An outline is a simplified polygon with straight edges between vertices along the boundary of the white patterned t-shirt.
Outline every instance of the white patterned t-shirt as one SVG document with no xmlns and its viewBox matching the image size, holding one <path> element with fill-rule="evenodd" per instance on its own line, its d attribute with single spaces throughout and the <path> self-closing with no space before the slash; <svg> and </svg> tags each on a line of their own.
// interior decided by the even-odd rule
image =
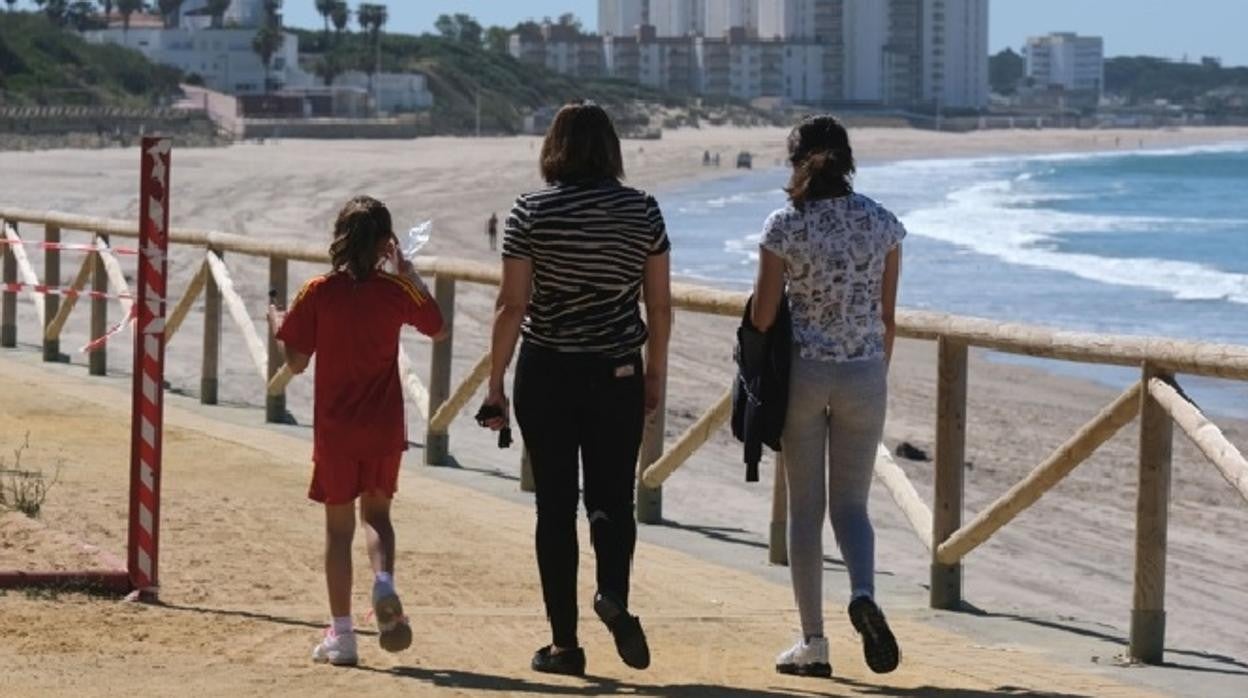
<svg viewBox="0 0 1248 698">
<path fill-rule="evenodd" d="M 790 205 L 771 214 L 765 222 L 761 245 L 784 260 L 795 344 L 804 359 L 843 362 L 876 359 L 885 354 L 882 300 L 885 261 L 889 252 L 906 236 L 906 230 L 893 214 L 865 195 L 853 194 L 841 197 L 811 201 L 801 211 Z"/>
</svg>

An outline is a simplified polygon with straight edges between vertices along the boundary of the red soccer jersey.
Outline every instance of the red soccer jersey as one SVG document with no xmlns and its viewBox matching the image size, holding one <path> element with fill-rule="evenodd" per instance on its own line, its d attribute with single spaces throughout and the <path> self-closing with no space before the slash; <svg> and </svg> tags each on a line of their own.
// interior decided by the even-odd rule
<svg viewBox="0 0 1248 698">
<path fill-rule="evenodd" d="M 407 449 L 403 397 L 398 368 L 399 329 L 407 323 L 427 335 L 435 335 L 442 330 L 443 320 L 438 305 L 407 278 L 379 271 L 366 281 L 356 281 L 349 274 L 336 272 L 309 280 L 293 303 L 277 335 L 289 351 L 316 357 L 314 401 L 314 462 L 340 462 L 381 458 Z"/>
</svg>

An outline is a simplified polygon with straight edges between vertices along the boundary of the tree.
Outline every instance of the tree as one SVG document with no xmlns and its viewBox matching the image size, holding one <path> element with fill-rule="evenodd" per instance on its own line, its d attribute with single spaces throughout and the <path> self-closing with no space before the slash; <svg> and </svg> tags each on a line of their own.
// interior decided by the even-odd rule
<svg viewBox="0 0 1248 698">
<path fill-rule="evenodd" d="M 435 22 L 435 27 L 441 36 L 450 40 L 477 45 L 481 44 L 484 31 L 479 22 L 469 15 L 461 13 L 451 15 L 441 14 Z"/>
<path fill-rule="evenodd" d="M 14 11 L 14 7 L 18 0 L 5 0 L 8 8 L 9 13 Z"/>
<path fill-rule="evenodd" d="M 99 4 L 103 7 L 105 23 L 107 23 L 112 14 L 114 4 L 114 0 L 98 0 Z"/>
<path fill-rule="evenodd" d="M 281 0 L 265 0 L 264 5 L 265 14 L 263 24 L 254 37 L 252 44 L 253 51 L 259 56 L 264 67 L 264 90 L 266 94 L 270 89 L 270 74 L 272 58 L 282 46 L 285 38 L 281 30 Z"/>
<path fill-rule="evenodd" d="M 1009 48 L 1007 48 L 989 58 L 989 78 L 992 91 L 999 94 L 1008 95 L 1013 94 L 1016 90 L 1025 73 L 1025 61 L 1023 57 Z"/>
<path fill-rule="evenodd" d="M 327 44 L 330 32 L 330 16 L 339 0 L 316 0 L 315 5 L 316 11 L 323 17 L 324 31 L 324 37 Z"/>
<path fill-rule="evenodd" d="M 211 27 L 215 29 L 221 29 L 224 25 L 224 16 L 232 3 L 232 0 L 208 0 L 205 4 L 204 10 L 211 18 Z"/>
<path fill-rule="evenodd" d="M 503 27 L 497 26 L 491 26 L 486 30 L 484 42 L 486 49 L 500 53 L 508 53 L 510 44 L 510 31 Z"/>
<path fill-rule="evenodd" d="M 66 21 L 79 32 L 83 32 L 100 26 L 100 22 L 94 17 L 94 4 L 88 0 L 78 0 L 69 5 L 66 15 Z M 108 25 L 105 20 L 104 26 Z"/>
<path fill-rule="evenodd" d="M 361 3 L 357 8 L 357 21 L 363 30 L 367 32 L 375 57 L 371 66 L 366 59 L 364 68 L 369 77 L 369 92 L 373 93 L 374 74 L 380 69 L 380 39 L 382 29 L 388 20 L 388 11 L 386 5 L 371 3 Z"/>
<path fill-rule="evenodd" d="M 157 7 L 163 19 L 165 28 L 176 28 L 179 17 L 179 13 L 184 0 L 158 0 Z"/>
<path fill-rule="evenodd" d="M 343 71 L 343 65 L 337 54 L 331 51 L 326 51 L 314 65 L 314 72 L 323 82 L 326 87 L 331 87 L 334 81 Z"/>
<path fill-rule="evenodd" d="M 128 32 L 132 15 L 137 12 L 141 12 L 144 8 L 144 4 L 143 0 L 116 0 L 116 5 L 119 13 L 121 14 L 123 22 L 123 32 Z"/>
<path fill-rule="evenodd" d="M 350 17 L 350 10 L 345 0 L 339 0 L 333 4 L 330 14 L 330 20 L 334 26 L 336 35 L 340 37 L 343 32 L 348 28 Z"/>
<path fill-rule="evenodd" d="M 36 4 L 40 6 L 44 14 L 54 23 L 59 26 L 64 26 L 67 20 L 68 0 L 36 0 Z"/>
<path fill-rule="evenodd" d="M 580 20 L 572 13 L 566 13 L 559 16 L 558 21 L 559 26 L 571 29 L 578 36 L 583 33 L 583 26 Z"/>
</svg>

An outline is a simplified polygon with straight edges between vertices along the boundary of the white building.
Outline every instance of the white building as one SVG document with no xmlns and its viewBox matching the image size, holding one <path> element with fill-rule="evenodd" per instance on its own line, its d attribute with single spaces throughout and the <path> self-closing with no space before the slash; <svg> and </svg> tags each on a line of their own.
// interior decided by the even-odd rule
<svg viewBox="0 0 1248 698">
<path fill-rule="evenodd" d="M 605 36 L 634 36 L 639 26 L 651 23 L 648 12 L 649 0 L 598 0 L 598 34 Z"/>
<path fill-rule="evenodd" d="M 845 9 L 843 0 L 758 0 L 758 36 L 765 39 L 796 39 L 818 41 L 841 40 Z"/>
<path fill-rule="evenodd" d="M 207 88 L 233 94 L 264 93 L 265 67 L 251 45 L 257 31 L 253 28 L 208 30 L 186 29 L 131 28 L 128 32 L 119 27 L 86 32 L 84 36 L 88 42 L 119 44 L 137 50 L 151 61 L 180 69 L 188 76 L 199 76 Z M 284 41 L 270 63 L 269 79 L 272 86 L 301 83 L 302 78 L 298 63 L 298 40 L 296 35 L 287 33 Z"/>
<path fill-rule="evenodd" d="M 258 27 L 262 24 L 264 17 L 264 7 L 263 0 L 233 0 L 223 16 L 223 27 L 252 28 Z M 202 13 L 209 0 L 185 0 L 179 10 L 180 18 L 179 26 L 188 29 L 205 29 L 210 27 L 212 18 Z"/>
<path fill-rule="evenodd" d="M 1099 94 L 1103 91 L 1104 79 L 1104 50 L 1102 37 L 1080 36 L 1073 33 L 1055 33 L 1045 36 L 1028 38 L 1024 53 L 1026 60 L 1026 75 L 1041 86 L 1059 86 L 1072 91 L 1090 91 Z"/>
<path fill-rule="evenodd" d="M 346 72 L 336 77 L 333 82 L 333 88 L 356 88 L 367 91 L 371 84 L 380 112 L 389 113 L 422 111 L 433 107 L 433 94 L 428 90 L 426 76 L 422 74 L 402 73 L 378 73 L 371 83 L 366 73 L 357 70 Z"/>
<path fill-rule="evenodd" d="M 649 0 L 649 22 L 654 26 L 658 37 L 679 37 L 705 34 L 706 20 L 706 0 Z"/>
<path fill-rule="evenodd" d="M 927 0 L 924 4 L 923 29 L 923 101 L 941 108 L 981 109 L 987 105 L 989 96 L 989 0 Z"/>
<path fill-rule="evenodd" d="M 703 0 L 705 4 L 705 17 L 704 36 L 711 38 L 718 38 L 726 35 L 734 28 L 743 28 L 747 37 L 757 37 L 759 28 L 759 0 Z"/>
</svg>

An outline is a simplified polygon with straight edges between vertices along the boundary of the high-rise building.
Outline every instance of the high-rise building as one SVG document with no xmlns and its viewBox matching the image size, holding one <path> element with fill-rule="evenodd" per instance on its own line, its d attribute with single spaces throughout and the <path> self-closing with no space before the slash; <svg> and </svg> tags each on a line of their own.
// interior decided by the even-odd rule
<svg viewBox="0 0 1248 698">
<path fill-rule="evenodd" d="M 706 0 L 649 0 L 649 21 L 655 28 L 658 37 L 675 37 L 701 35 L 705 34 L 706 12 Z"/>
<path fill-rule="evenodd" d="M 1054 33 L 1044 36 L 1029 38 L 1024 51 L 1026 62 L 1026 76 L 1042 86 L 1060 86 L 1067 90 L 1095 92 L 1099 96 L 1103 89 L 1104 77 L 1104 58 L 1103 41 L 1102 37 L 1080 36 L 1073 33 Z"/>
<path fill-rule="evenodd" d="M 650 23 L 649 12 L 649 0 L 599 0 L 598 7 L 598 33 L 604 36 L 635 36 L 639 27 Z"/>
<path fill-rule="evenodd" d="M 989 74 L 988 57 L 989 47 L 988 24 L 989 0 L 926 0 L 923 19 L 923 102 L 941 108 L 965 108 L 978 109 L 987 105 L 989 92 Z"/>
<path fill-rule="evenodd" d="M 704 36 L 712 38 L 719 38 L 725 36 L 734 28 L 743 28 L 747 37 L 757 37 L 759 27 L 759 0 L 703 0 L 705 17 Z"/>
<path fill-rule="evenodd" d="M 844 0 L 758 0 L 758 36 L 765 39 L 794 39 L 823 42 L 833 40 L 840 41 L 843 34 Z"/>
</svg>

